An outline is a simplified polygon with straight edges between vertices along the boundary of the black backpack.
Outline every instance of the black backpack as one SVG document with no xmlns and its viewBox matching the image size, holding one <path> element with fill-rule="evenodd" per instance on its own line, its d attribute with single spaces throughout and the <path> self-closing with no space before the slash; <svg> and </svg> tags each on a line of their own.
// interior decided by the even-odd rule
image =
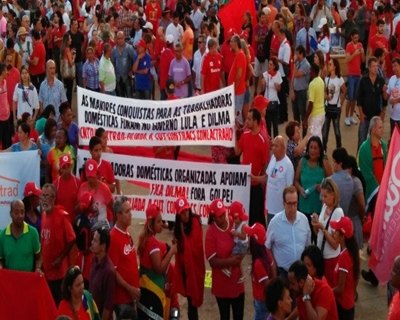
<svg viewBox="0 0 400 320">
<path fill-rule="evenodd" d="M 93 237 L 92 229 L 92 225 L 87 215 L 83 213 L 76 215 L 76 217 L 73 226 L 76 236 L 76 244 L 79 250 L 84 252 L 89 250 L 91 245 L 92 235 Z"/>
</svg>

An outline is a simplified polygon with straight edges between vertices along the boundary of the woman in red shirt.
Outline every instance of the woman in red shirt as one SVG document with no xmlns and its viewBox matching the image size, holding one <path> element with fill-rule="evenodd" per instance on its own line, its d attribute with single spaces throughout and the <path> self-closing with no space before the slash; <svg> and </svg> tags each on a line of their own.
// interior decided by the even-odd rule
<svg viewBox="0 0 400 320">
<path fill-rule="evenodd" d="M 242 258 L 239 255 L 231 256 L 234 245 L 233 238 L 231 232 L 232 227 L 229 222 L 227 216 L 227 211 L 221 199 L 216 199 L 210 204 L 209 211 L 209 226 L 206 233 L 205 244 L 205 255 L 212 269 L 212 287 L 211 292 L 216 298 L 221 319 L 230 319 L 230 309 L 232 308 L 234 319 L 243 319 L 244 309 L 244 286 L 243 282 L 237 283 L 241 275 L 240 266 Z M 223 269 L 231 267 L 231 274 L 229 276 L 223 272 Z"/>
<path fill-rule="evenodd" d="M 52 24 L 53 27 L 51 31 L 51 36 L 52 42 L 51 46 L 53 49 L 53 57 L 56 63 L 57 73 L 58 74 L 60 74 L 60 57 L 61 51 L 60 51 L 64 34 L 66 33 L 66 27 L 63 20 L 62 15 L 60 11 L 56 11 L 53 15 L 53 19 Z"/>
<path fill-rule="evenodd" d="M 174 278 L 174 286 L 176 286 L 176 292 L 188 298 L 188 319 L 198 319 L 198 313 L 197 308 L 202 305 L 204 292 L 205 264 L 204 259 L 203 236 L 201 221 L 200 217 L 192 211 L 191 207 L 186 198 L 180 197 L 175 202 L 176 216 L 174 233 L 178 249 L 175 259 Z"/>
<path fill-rule="evenodd" d="M 160 241 L 156 238 L 156 234 L 161 233 L 163 225 L 160 208 L 151 203 L 146 210 L 146 221 L 142 232 L 139 237 L 138 250 L 140 262 L 140 278 L 139 283 L 141 291 L 141 296 L 138 305 L 138 319 L 147 319 L 149 312 L 157 314 L 160 318 L 169 319 L 171 295 L 170 284 L 171 282 L 167 273 L 172 269 L 170 263 L 172 258 L 177 251 L 177 246 L 174 242 L 170 248 L 166 243 Z"/>
<path fill-rule="evenodd" d="M 353 235 L 353 225 L 351 220 L 349 217 L 343 216 L 337 221 L 330 221 L 330 225 L 333 230 L 333 236 L 340 244 L 341 250 L 335 270 L 337 278 L 337 285 L 333 290 L 336 298 L 336 302 L 338 311 L 339 319 L 344 320 L 354 320 L 355 304 L 355 295 L 359 277 L 360 271 L 359 249 L 356 241 Z"/>
<path fill-rule="evenodd" d="M 96 304 L 91 295 L 88 291 L 84 290 L 84 280 L 81 272 L 78 266 L 74 266 L 69 268 L 64 278 L 62 285 L 62 291 L 63 299 L 59 304 L 58 311 L 59 316 L 66 316 L 74 320 L 86 320 L 99 319 L 100 317 Z"/>
</svg>

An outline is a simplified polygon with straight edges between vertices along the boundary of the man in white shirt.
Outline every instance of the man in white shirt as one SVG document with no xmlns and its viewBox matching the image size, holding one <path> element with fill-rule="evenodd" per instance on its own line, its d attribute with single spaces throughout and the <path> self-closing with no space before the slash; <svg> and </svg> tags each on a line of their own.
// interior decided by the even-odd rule
<svg viewBox="0 0 400 320">
<path fill-rule="evenodd" d="M 266 193 L 266 207 L 268 214 L 268 220 L 270 221 L 273 217 L 275 215 L 284 209 L 284 205 L 282 197 L 283 190 L 287 187 L 293 184 L 294 178 L 294 168 L 292 163 L 286 154 L 286 147 L 284 139 L 281 135 L 274 138 L 272 145 L 272 152 L 273 154 L 266 170 L 266 178 L 267 182 Z"/>
<path fill-rule="evenodd" d="M 278 275 L 284 278 L 287 278 L 287 273 L 292 263 L 300 259 L 303 252 L 306 246 L 310 245 L 311 241 L 311 232 L 307 217 L 302 213 L 297 210 L 298 195 L 295 186 L 290 186 L 285 188 L 283 192 L 284 210 L 275 215 L 268 225 L 267 233 L 266 248 L 271 251 L 278 270 Z"/>
<path fill-rule="evenodd" d="M 179 17 L 179 12 L 174 12 L 173 19 L 172 23 L 169 24 L 166 30 L 166 35 L 167 37 L 170 33 L 174 38 L 174 45 L 176 45 L 179 43 L 181 43 L 183 32 L 184 32 L 183 28 L 180 24 Z"/>
<path fill-rule="evenodd" d="M 106 43 L 103 49 L 103 55 L 100 60 L 99 65 L 99 79 L 100 91 L 106 94 L 115 95 L 116 83 L 116 79 L 115 70 L 110 58 L 113 50 L 110 44 Z"/>
<path fill-rule="evenodd" d="M 200 34 L 201 28 L 201 24 L 203 20 L 204 16 L 204 15 L 201 10 L 201 4 L 199 0 L 194 0 L 192 3 L 192 7 L 193 9 L 190 15 L 190 17 L 194 25 L 195 29 L 194 32 L 197 39 Z"/>
<path fill-rule="evenodd" d="M 194 80 L 194 90 L 200 91 L 202 90 L 201 83 L 201 71 L 203 58 L 206 52 L 207 52 L 206 47 L 205 39 L 204 36 L 200 35 L 198 39 L 198 49 L 194 54 L 192 72 L 193 70 L 192 76 Z"/>
<path fill-rule="evenodd" d="M 286 37 L 285 29 L 281 24 L 277 35 L 281 43 L 279 48 L 278 55 L 279 67 L 279 71 L 282 77 L 282 82 L 281 89 L 278 93 L 280 104 L 279 110 L 280 118 L 280 123 L 288 121 L 288 117 L 287 96 L 289 92 L 289 73 L 290 67 L 291 49 L 290 44 Z"/>
</svg>

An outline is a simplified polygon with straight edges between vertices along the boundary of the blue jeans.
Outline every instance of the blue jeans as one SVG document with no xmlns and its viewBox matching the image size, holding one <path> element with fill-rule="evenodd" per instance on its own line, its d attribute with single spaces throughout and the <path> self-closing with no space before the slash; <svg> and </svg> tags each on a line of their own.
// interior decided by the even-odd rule
<svg viewBox="0 0 400 320">
<path fill-rule="evenodd" d="M 360 79 L 360 76 L 350 76 L 352 75 L 348 76 L 348 84 L 347 93 L 347 97 L 349 101 L 353 101 L 356 100 L 356 95 Z"/>
<path fill-rule="evenodd" d="M 255 312 L 254 316 L 254 320 L 265 320 L 269 314 L 264 301 L 256 300 L 254 300 L 254 308 Z"/>
</svg>

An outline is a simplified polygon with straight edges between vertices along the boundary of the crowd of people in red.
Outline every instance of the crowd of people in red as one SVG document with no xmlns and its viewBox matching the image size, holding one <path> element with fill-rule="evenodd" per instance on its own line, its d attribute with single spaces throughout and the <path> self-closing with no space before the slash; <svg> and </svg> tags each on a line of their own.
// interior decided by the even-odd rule
<svg viewBox="0 0 400 320">
<path fill-rule="evenodd" d="M 374 215 L 377 192 L 383 176 L 388 149 L 383 137 L 385 114 L 389 113 L 391 133 L 400 120 L 400 13 L 399 1 L 330 0 L 254 0 L 255 11 L 243 11 L 241 27 L 227 27 L 217 13 L 233 1 L 201 0 L 53 0 L 39 1 L 3 0 L 0 12 L 0 135 L 2 152 L 40 151 L 40 188 L 33 183 L 25 185 L 24 198 L 10 204 L 11 224 L 0 233 L 0 268 L 44 273 L 60 315 L 72 319 L 142 319 L 179 319 L 179 294 L 187 298 L 188 319 L 199 319 L 198 309 L 203 303 L 206 260 L 212 271 L 212 293 L 216 298 L 221 319 L 229 319 L 232 309 L 233 319 L 354 319 L 359 275 L 376 287 L 379 282 L 372 271 L 360 270 L 359 251 L 364 244 L 363 224 Z M 248 213 L 240 202 L 224 203 L 218 198 L 209 204 L 209 221 L 204 238 L 200 218 L 191 208 L 190 199 L 178 198 L 175 203 L 176 214 L 172 244 L 156 239 L 164 226 L 161 209 L 153 205 L 148 206 L 143 229 L 136 242 L 129 231 L 132 224 L 131 205 L 114 176 L 111 164 L 102 158 L 102 152 L 113 152 L 107 145 L 107 132 L 100 127 L 88 143 L 91 156 L 80 169 L 76 164 L 79 128 L 74 121 L 74 93 L 76 86 L 109 95 L 139 99 L 181 99 L 214 91 L 229 85 L 233 85 L 237 139 L 235 148 L 211 146 L 211 158 L 214 163 L 251 164 L 250 208 Z M 255 315 L 244 315 L 246 271 L 240 265 L 249 250 L 252 258 L 251 276 Z M 393 266 L 389 320 L 400 318 L 399 288 L 400 260 L 396 259 Z M 342 146 L 341 119 L 345 126 L 358 126 L 357 156 L 351 156 Z M 159 147 L 153 149 L 156 157 L 177 160 L 180 147 Z M 328 151 L 330 123 L 334 128 L 336 148 Z M 279 134 L 279 125 L 284 123 L 286 138 Z"/>
</svg>

